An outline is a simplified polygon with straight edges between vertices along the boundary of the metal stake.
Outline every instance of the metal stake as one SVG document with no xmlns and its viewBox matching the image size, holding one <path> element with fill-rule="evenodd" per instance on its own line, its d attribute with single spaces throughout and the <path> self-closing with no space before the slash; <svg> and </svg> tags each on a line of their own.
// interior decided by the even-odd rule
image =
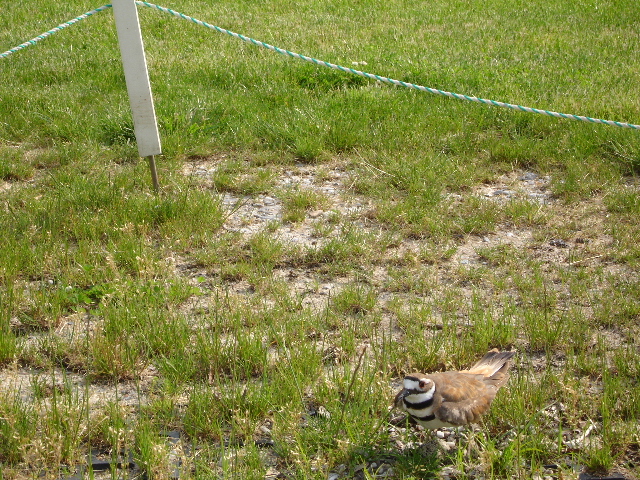
<svg viewBox="0 0 640 480">
<path fill-rule="evenodd" d="M 156 166 L 155 159 L 153 155 L 151 155 L 147 157 L 151 173 L 152 181 L 155 193 L 158 194 L 160 189 L 157 172 Z"/>
</svg>

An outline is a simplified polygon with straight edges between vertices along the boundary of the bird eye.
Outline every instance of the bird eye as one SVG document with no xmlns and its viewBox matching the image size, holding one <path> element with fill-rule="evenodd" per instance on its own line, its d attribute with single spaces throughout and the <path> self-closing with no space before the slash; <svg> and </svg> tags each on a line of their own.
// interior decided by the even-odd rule
<svg viewBox="0 0 640 480">
<path fill-rule="evenodd" d="M 427 384 L 428 383 L 424 380 L 420 380 L 419 384 L 420 388 L 425 388 Z"/>
</svg>

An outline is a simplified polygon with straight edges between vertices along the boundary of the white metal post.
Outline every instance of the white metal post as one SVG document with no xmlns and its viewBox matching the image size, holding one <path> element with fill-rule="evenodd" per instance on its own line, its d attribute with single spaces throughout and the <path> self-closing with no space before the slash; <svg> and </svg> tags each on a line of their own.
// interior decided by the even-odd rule
<svg viewBox="0 0 640 480">
<path fill-rule="evenodd" d="M 150 84 L 138 14 L 135 0 L 112 0 L 117 33 L 133 119 L 136 139 L 140 156 L 148 158 L 154 187 L 158 192 L 159 186 L 154 156 L 162 153 Z"/>
</svg>

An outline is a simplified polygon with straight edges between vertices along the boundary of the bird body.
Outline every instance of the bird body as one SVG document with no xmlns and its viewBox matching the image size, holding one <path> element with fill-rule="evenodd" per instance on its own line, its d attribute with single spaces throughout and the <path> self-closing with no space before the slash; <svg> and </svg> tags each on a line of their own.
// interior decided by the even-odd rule
<svg viewBox="0 0 640 480">
<path fill-rule="evenodd" d="M 429 374 L 413 373 L 405 376 L 402 390 L 395 396 L 395 405 L 403 409 L 419 424 L 429 429 L 444 427 L 455 427 L 477 422 L 481 415 L 488 410 L 499 389 L 509 378 L 508 370 L 510 366 L 510 361 L 516 352 L 500 352 L 494 348 L 468 370 L 446 372 Z"/>
</svg>

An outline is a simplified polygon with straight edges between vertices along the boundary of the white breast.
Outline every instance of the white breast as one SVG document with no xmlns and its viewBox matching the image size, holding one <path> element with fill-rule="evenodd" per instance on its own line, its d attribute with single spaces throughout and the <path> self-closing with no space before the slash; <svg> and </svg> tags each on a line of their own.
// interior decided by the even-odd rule
<svg viewBox="0 0 640 480">
<path fill-rule="evenodd" d="M 427 429 L 436 429 L 444 427 L 455 427 L 457 426 L 450 423 L 444 422 L 440 420 L 437 417 L 430 421 L 422 421 L 414 418 L 415 421 Z"/>
<path fill-rule="evenodd" d="M 433 405 L 422 409 L 417 409 L 411 408 L 411 405 L 418 405 L 424 402 L 431 400 L 433 396 L 434 387 L 430 391 L 417 394 L 412 394 L 405 397 L 404 409 L 410 414 L 414 416 L 422 417 L 431 415 L 433 412 Z"/>
<path fill-rule="evenodd" d="M 418 406 L 432 399 L 435 392 L 435 383 L 431 388 L 431 389 L 425 392 L 411 394 L 404 397 L 403 407 L 414 419 L 419 424 L 428 429 L 435 429 L 443 427 L 453 427 L 454 425 L 440 420 L 436 417 L 430 420 L 420 420 L 420 418 L 428 417 L 434 415 L 434 405 L 432 404 L 422 409 L 412 408 L 412 406 Z M 413 385 L 414 382 L 405 380 L 405 388 L 417 390 L 417 385 Z M 412 383 L 409 385 L 406 383 Z"/>
</svg>

